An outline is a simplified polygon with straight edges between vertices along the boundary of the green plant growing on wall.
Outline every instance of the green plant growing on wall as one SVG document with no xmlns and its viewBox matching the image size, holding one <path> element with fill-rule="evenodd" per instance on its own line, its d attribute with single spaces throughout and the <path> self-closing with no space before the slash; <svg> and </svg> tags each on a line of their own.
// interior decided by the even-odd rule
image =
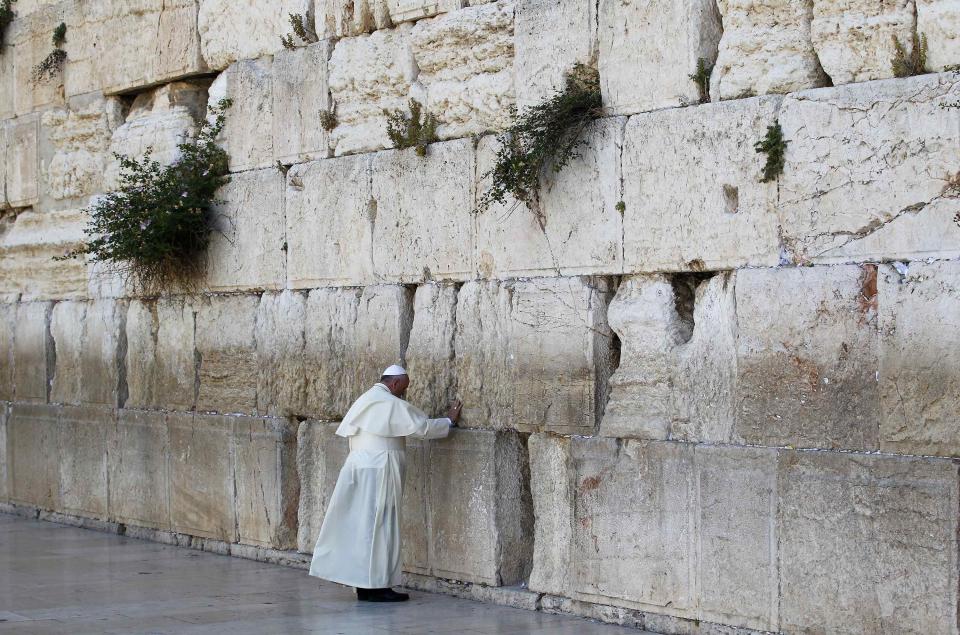
<svg viewBox="0 0 960 635">
<path fill-rule="evenodd" d="M 293 49 L 297 47 L 292 35 L 295 35 L 303 42 L 307 44 L 313 43 L 318 41 L 316 37 L 307 29 L 304 16 L 301 14 L 288 14 L 289 22 L 294 33 L 281 37 L 282 45 L 287 49 Z"/>
<path fill-rule="evenodd" d="M 509 196 L 523 202 L 532 210 L 536 210 L 540 179 L 547 166 L 552 166 L 552 172 L 558 172 L 578 155 L 576 149 L 585 142 L 581 137 L 586 126 L 603 112 L 597 70 L 578 63 L 567 75 L 564 87 L 545 101 L 527 109 L 517 117 L 514 124 L 498 136 L 499 146 L 494 167 L 482 177 L 491 179 L 491 185 L 479 199 L 477 211 L 481 213 L 495 203 L 504 204 Z"/>
<path fill-rule="evenodd" d="M 329 109 L 320 111 L 320 120 L 321 126 L 325 131 L 330 132 L 334 130 L 338 124 L 338 120 L 334 109 Z"/>
<path fill-rule="evenodd" d="M 85 232 L 89 240 L 84 246 L 65 255 L 61 259 L 89 256 L 93 261 L 107 263 L 145 292 L 159 291 L 173 282 L 188 282 L 203 269 L 202 255 L 208 244 L 214 218 L 213 207 L 217 202 L 215 192 L 228 181 L 228 155 L 215 141 L 223 128 L 230 100 L 224 99 L 211 109 L 214 119 L 203 124 L 196 139 L 179 144 L 180 157 L 173 165 L 164 166 L 151 158 L 149 150 L 141 160 L 116 154 L 121 166 L 120 189 L 103 196 L 88 210 L 92 218 Z"/>
<path fill-rule="evenodd" d="M 17 0 L 0 0 L 0 49 L 5 45 L 5 33 L 8 27 L 12 22 L 16 15 L 11 5 Z"/>
<path fill-rule="evenodd" d="M 894 34 L 892 37 L 895 49 L 894 56 L 891 61 L 893 74 L 898 78 L 902 78 L 924 74 L 926 70 L 927 55 L 928 49 L 926 34 L 920 35 L 914 30 L 913 39 L 913 45 L 908 56 L 904 47 Z"/>
<path fill-rule="evenodd" d="M 420 156 L 426 156 L 426 146 L 437 140 L 436 132 L 437 122 L 433 115 L 424 111 L 422 105 L 412 98 L 408 103 L 409 114 L 399 109 L 392 111 L 384 110 L 387 120 L 386 124 L 388 137 L 397 149 L 416 148 L 416 154 Z"/>
<path fill-rule="evenodd" d="M 713 69 L 713 65 L 709 65 L 706 59 L 701 57 L 697 62 L 696 72 L 687 76 L 697 85 L 699 96 L 699 102 L 702 104 L 710 102 L 709 90 L 710 80 Z"/>
<path fill-rule="evenodd" d="M 39 83 L 51 79 L 62 70 L 63 65 L 67 57 L 67 53 L 61 47 L 66 41 L 66 35 L 67 27 L 65 23 L 62 23 L 55 28 L 52 38 L 54 49 L 47 57 L 33 68 L 32 73 L 32 79 L 34 83 Z"/>
<path fill-rule="evenodd" d="M 755 152 L 767 155 L 760 182 L 766 183 L 774 180 L 783 172 L 785 161 L 785 153 L 788 142 L 784 139 L 782 128 L 778 122 L 768 127 L 765 137 L 754 144 Z"/>
</svg>

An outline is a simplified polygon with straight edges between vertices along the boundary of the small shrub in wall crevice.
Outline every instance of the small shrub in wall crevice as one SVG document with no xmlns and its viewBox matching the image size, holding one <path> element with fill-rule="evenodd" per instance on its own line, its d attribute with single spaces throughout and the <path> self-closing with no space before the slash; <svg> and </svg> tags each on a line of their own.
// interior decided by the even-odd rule
<svg viewBox="0 0 960 635">
<path fill-rule="evenodd" d="M 66 42 L 66 35 L 67 27 L 65 23 L 62 23 L 55 28 L 52 38 L 53 51 L 42 61 L 33 68 L 32 73 L 32 79 L 35 84 L 52 78 L 60 72 L 67 57 L 67 53 L 62 49 L 62 45 Z"/>
<path fill-rule="evenodd" d="M 318 41 L 317 37 L 307 28 L 303 14 L 288 14 L 289 21 L 294 34 L 305 44 L 310 44 Z M 296 48 L 296 43 L 293 38 L 293 35 L 289 34 L 280 38 L 281 42 L 285 49 L 292 49 Z"/>
<path fill-rule="evenodd" d="M 329 109 L 327 110 L 322 110 L 319 115 L 321 126 L 325 131 L 330 132 L 334 130 L 338 124 L 338 120 L 336 114 L 335 109 Z"/>
<path fill-rule="evenodd" d="M 542 103 L 527 109 L 517 117 L 514 124 L 498 136 L 499 146 L 494 167 L 483 176 L 491 179 L 491 186 L 479 199 L 477 212 L 483 212 L 495 203 L 503 204 L 509 196 L 523 202 L 539 216 L 538 197 L 540 179 L 548 165 L 556 173 L 578 156 L 577 148 L 585 142 L 581 134 L 588 124 L 602 114 L 601 95 L 597 70 L 583 64 L 577 64 L 567 75 L 564 87 Z"/>
<path fill-rule="evenodd" d="M 914 30 L 913 41 L 909 55 L 895 35 L 891 35 L 895 49 L 895 54 L 891 61 L 893 75 L 898 78 L 910 77 L 927 73 L 926 68 L 928 48 L 926 34 L 919 34 Z"/>
<path fill-rule="evenodd" d="M 1 50 L 5 43 L 5 33 L 8 27 L 12 22 L 16 15 L 11 5 L 17 0 L 0 0 L 0 48 Z"/>
<path fill-rule="evenodd" d="M 714 65 L 710 65 L 706 59 L 701 57 L 697 62 L 696 73 L 688 75 L 689 79 L 697 85 L 699 96 L 699 103 L 704 104 L 710 101 L 709 89 L 711 77 Z"/>
<path fill-rule="evenodd" d="M 384 109 L 384 114 L 387 118 L 387 134 L 396 149 L 416 148 L 416 154 L 420 156 L 426 156 L 426 145 L 437 141 L 436 131 L 437 121 L 433 115 L 423 110 L 423 106 L 415 100 L 411 99 L 408 106 L 409 114 L 405 113 L 401 110 L 388 111 Z"/>
<path fill-rule="evenodd" d="M 785 153 L 788 142 L 784 138 L 781 126 L 779 122 L 767 127 L 767 133 L 763 139 L 755 143 L 754 147 L 757 153 L 767 154 L 760 182 L 764 183 L 773 181 L 783 172 L 785 161 Z"/>
<path fill-rule="evenodd" d="M 166 167 L 151 158 L 149 150 L 141 159 L 115 155 L 121 164 L 120 189 L 101 198 L 88 210 L 92 219 L 85 231 L 89 240 L 83 247 L 65 255 L 61 259 L 88 256 L 94 261 L 104 263 L 128 279 L 142 292 L 158 292 L 172 283 L 190 283 L 202 270 L 204 252 L 208 244 L 214 218 L 213 207 L 217 202 L 215 192 L 228 182 L 228 155 L 215 141 L 223 127 L 230 101 L 225 99 L 211 109 L 215 121 L 203 123 L 196 139 L 179 144 L 180 159 Z"/>
</svg>

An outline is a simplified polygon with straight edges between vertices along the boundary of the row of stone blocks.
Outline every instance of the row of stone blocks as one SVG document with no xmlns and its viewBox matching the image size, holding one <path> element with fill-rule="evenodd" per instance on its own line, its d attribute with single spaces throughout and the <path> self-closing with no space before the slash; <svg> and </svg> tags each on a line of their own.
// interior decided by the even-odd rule
<svg viewBox="0 0 960 635">
<path fill-rule="evenodd" d="M 237 100 L 224 140 L 236 159 L 261 168 L 238 173 L 222 191 L 203 286 L 214 291 L 269 289 L 541 275 L 619 274 L 647 271 L 689 271 L 777 265 L 960 257 L 960 227 L 952 220 L 960 205 L 948 185 L 960 166 L 954 147 L 960 142 L 960 84 L 955 73 L 872 83 L 599 120 L 589 130 L 579 158 L 543 184 L 540 208 L 544 224 L 524 206 L 511 203 L 474 215 L 497 146 L 492 136 L 431 144 L 427 157 L 395 150 L 311 161 L 293 166 L 286 175 L 273 166 L 268 136 L 271 100 L 258 93 L 262 84 L 244 79 L 260 61 L 227 71 L 220 87 Z M 54 200 L 36 203 L 45 211 L 22 212 L 3 237 L 2 292 L 20 292 L 25 298 L 110 297 L 134 294 L 134 290 L 94 266 L 50 259 L 82 240 L 83 213 L 59 208 Z M 61 203 L 77 203 L 76 193 L 102 191 L 108 148 L 159 146 L 168 154 L 194 127 L 191 111 L 201 111 L 207 88 L 183 85 L 154 93 L 119 130 L 96 151 L 49 150 L 49 165 L 70 166 L 63 183 L 82 184 L 76 192 L 56 194 Z M 788 140 L 784 173 L 775 183 L 759 183 L 763 159 L 750 147 L 778 119 Z M 18 190 L 9 180 L 38 175 L 37 152 L 18 142 L 10 146 L 23 170 L 8 170 L 8 193 Z M 70 114 L 56 137 L 80 122 Z M 44 126 L 34 121 L 29 137 Z M 84 164 L 75 157 L 101 157 Z"/>
</svg>

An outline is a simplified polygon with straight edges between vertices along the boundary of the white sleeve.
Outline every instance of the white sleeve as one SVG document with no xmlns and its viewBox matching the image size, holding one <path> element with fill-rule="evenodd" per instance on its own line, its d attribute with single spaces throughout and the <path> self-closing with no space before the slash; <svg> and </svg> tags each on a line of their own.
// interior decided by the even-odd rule
<svg viewBox="0 0 960 635">
<path fill-rule="evenodd" d="M 422 424 L 418 427 L 417 431 L 409 435 L 411 438 L 420 439 L 435 439 L 444 438 L 448 436 L 452 421 L 448 418 L 439 418 L 437 419 L 424 419 Z"/>
</svg>

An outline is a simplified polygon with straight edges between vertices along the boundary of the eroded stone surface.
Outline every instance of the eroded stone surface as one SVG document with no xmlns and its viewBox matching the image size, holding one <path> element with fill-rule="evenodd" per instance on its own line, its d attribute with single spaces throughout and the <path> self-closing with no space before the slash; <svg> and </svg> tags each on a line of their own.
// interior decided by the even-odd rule
<svg viewBox="0 0 960 635">
<path fill-rule="evenodd" d="M 599 4 L 599 66 L 604 106 L 614 114 L 627 114 L 697 102 L 699 97 L 698 87 L 688 76 L 696 72 L 698 58 L 712 64 L 717 55 L 717 46 L 721 33 L 720 17 L 713 2 L 706 0 L 659 0 L 652 2 L 637 0 L 602 0 Z"/>
<path fill-rule="evenodd" d="M 396 24 L 408 21 L 415 21 L 425 17 L 432 17 L 439 14 L 459 9 L 470 4 L 462 0 L 386 0 L 390 21 Z"/>
<path fill-rule="evenodd" d="M 18 310 L 18 305 L 14 302 L 9 301 L 0 303 L 0 400 L 7 401 L 13 401 L 14 397 L 15 383 L 14 379 L 15 375 L 14 357 L 15 349 L 15 327 Z"/>
<path fill-rule="evenodd" d="M 813 16 L 811 34 L 812 41 L 822 66 L 835 85 L 894 77 L 891 61 L 895 53 L 894 37 L 909 53 L 913 46 L 913 30 L 916 25 L 915 0 L 884 0 L 879 2 L 868 0 L 812 0 Z"/>
<path fill-rule="evenodd" d="M 27 115 L 8 121 L 5 126 L 6 149 L 5 154 L 5 188 L 7 205 L 11 207 L 26 207 L 37 203 L 39 199 L 39 115 Z"/>
<path fill-rule="evenodd" d="M 230 170 L 234 172 L 268 167 L 275 164 L 272 129 L 274 118 L 273 78 L 272 57 L 258 59 L 245 59 L 234 63 L 220 74 L 209 88 L 209 105 L 214 108 L 224 99 L 232 100 L 232 104 L 226 114 L 226 120 L 217 142 L 228 153 Z"/>
<path fill-rule="evenodd" d="M 291 163 L 322 158 L 329 155 L 329 133 L 322 125 L 321 114 L 332 110 L 328 84 L 328 60 L 334 46 L 328 39 L 305 47 L 279 51 L 274 55 L 272 96 L 273 127 L 272 131 L 275 157 L 282 163 Z"/>
<path fill-rule="evenodd" d="M 65 104 L 64 72 L 57 72 L 41 81 L 33 81 L 33 71 L 53 50 L 51 40 L 54 28 L 62 22 L 76 23 L 78 8 L 73 2 L 65 2 L 58 5 L 47 5 L 29 13 L 22 13 L 20 7 L 11 7 L 19 16 L 8 26 L 5 37 L 5 56 L 10 58 L 8 69 L 12 74 L 12 100 L 15 113 L 22 116 L 34 111 Z"/>
<path fill-rule="evenodd" d="M 630 272 L 645 271 L 721 269 L 745 266 L 770 266 L 778 263 L 777 211 L 777 188 L 775 183 L 759 183 L 764 160 L 751 147 L 776 120 L 779 98 L 772 97 L 682 109 L 673 109 L 631 117 L 626 126 L 622 166 L 624 213 L 624 270 Z"/>
<path fill-rule="evenodd" d="M 50 405 L 18 403 L 12 406 L 7 424 L 7 461 L 9 497 L 14 502 L 47 510 L 56 510 L 61 506 L 58 422 L 60 407 Z"/>
<path fill-rule="evenodd" d="M 168 467 L 169 441 L 166 414 L 159 412 L 119 410 L 116 426 L 109 435 L 108 457 L 110 514 L 116 521 L 134 525 L 167 530 L 170 526 L 170 506 L 168 494 L 170 481 Z"/>
<path fill-rule="evenodd" d="M 129 392 L 126 407 L 137 407 L 192 410 L 196 400 L 196 364 L 194 339 L 195 331 L 195 306 L 183 296 L 156 300 L 134 300 L 130 302 L 126 319 L 126 369 Z"/>
<path fill-rule="evenodd" d="M 11 408 L 9 404 L 5 403 L 0 404 L 0 501 L 10 501 L 9 465 L 8 450 L 8 437 L 7 430 L 9 417 Z"/>
<path fill-rule="evenodd" d="M 48 328 L 52 310 L 52 302 L 30 302 L 18 304 L 17 309 L 14 336 L 13 360 L 14 364 L 14 395 L 17 402 L 47 402 L 50 387 L 48 381 L 54 356 L 53 342 L 49 335 Z"/>
<path fill-rule="evenodd" d="M 202 300 L 197 308 L 196 321 L 196 349 L 199 356 L 198 374 L 199 386 L 197 401 L 197 411 L 255 414 L 257 378 L 255 326 L 256 311 L 260 301 L 259 295 L 236 295 L 231 296 L 213 296 Z"/>
<path fill-rule="evenodd" d="M 271 415 L 303 414 L 305 401 L 304 339 L 306 295 L 297 292 L 285 291 L 281 293 L 263 293 L 257 311 L 255 336 L 257 344 L 257 409 L 260 414 Z"/>
<path fill-rule="evenodd" d="M 512 0 L 502 1 L 468 8 L 418 22 L 411 31 L 412 49 L 419 73 L 416 79 L 426 91 L 426 110 L 435 116 L 438 122 L 437 133 L 442 140 L 506 128 L 511 122 L 510 110 L 515 104 L 513 74 L 514 40 L 513 36 L 514 6 Z"/>
<path fill-rule="evenodd" d="M 116 412 L 113 408 L 94 406 L 66 406 L 61 412 L 59 422 L 59 473 L 62 511 L 74 515 L 104 519 L 108 517 L 107 446 L 108 436 L 115 426 Z"/>
<path fill-rule="evenodd" d="M 778 465 L 781 566 L 781 629 L 858 633 L 892 632 L 913 633 L 952 632 L 956 625 L 957 555 L 956 551 L 958 472 L 955 463 L 938 459 L 871 456 L 820 452 L 806 453 L 784 451 Z"/>
<path fill-rule="evenodd" d="M 949 178 L 960 171 L 960 157 L 952 150 L 960 140 L 960 108 L 941 107 L 960 98 L 960 81 L 953 73 L 862 84 L 800 93 L 784 99 L 779 118 L 788 144 L 785 169 L 779 180 L 780 201 L 777 207 L 787 254 L 796 262 L 832 263 L 894 258 L 915 260 L 929 257 L 948 258 L 960 256 L 960 227 L 951 219 L 960 209 L 960 200 L 943 194 Z"/>
<path fill-rule="evenodd" d="M 438 416 L 445 413 L 451 401 L 456 398 L 456 375 L 454 363 L 455 351 L 456 316 L 458 301 L 458 287 L 452 284 L 425 284 L 417 287 L 413 302 L 413 318 L 405 357 L 407 370 L 412 379 L 407 399 L 429 414 Z"/>
<path fill-rule="evenodd" d="M 283 0 L 266 3 L 253 1 L 239 2 L 228 0 L 200 0 L 196 26 L 199 34 L 203 57 L 209 67 L 213 69 L 223 69 L 238 60 L 256 58 L 282 50 L 281 38 L 291 33 L 292 29 L 288 18 L 289 14 L 298 14 L 305 17 L 305 25 L 311 32 L 313 27 L 313 0 Z"/>
<path fill-rule="evenodd" d="M 339 38 L 359 35 L 379 29 L 386 29 L 392 26 L 390 0 L 315 0 L 316 24 L 318 35 L 323 38 Z"/>
<path fill-rule="evenodd" d="M 84 236 L 83 230 L 88 221 L 88 216 L 81 211 L 73 210 L 50 212 L 38 212 L 27 210 L 17 215 L 9 229 L 0 236 L 0 291 L 8 293 L 19 293 L 25 300 L 44 299 L 81 298 L 87 296 L 87 269 L 83 259 L 54 260 L 81 246 Z"/>
<path fill-rule="evenodd" d="M 829 85 L 811 41 L 811 29 L 815 0 L 717 0 L 722 17 L 723 31 L 715 66 L 711 75 L 711 95 L 714 100 L 735 99 L 771 93 L 783 93 Z"/>
<path fill-rule="evenodd" d="M 917 32 L 926 36 L 928 42 L 927 59 L 927 69 L 934 72 L 939 72 L 960 63 L 960 4 L 955 0 L 915 0 L 917 16 Z"/>
<path fill-rule="evenodd" d="M 956 262 L 929 263 L 911 263 L 903 276 L 890 265 L 881 266 L 879 290 L 881 358 L 880 363 L 881 410 L 880 443 L 884 451 L 913 454 L 960 455 L 960 431 L 957 426 L 958 398 L 960 394 L 960 357 L 957 339 L 960 334 L 960 268 Z"/>
<path fill-rule="evenodd" d="M 606 321 L 606 308 L 609 292 L 604 281 L 585 278 L 556 278 L 515 281 L 468 282 L 462 288 L 458 296 L 455 345 L 458 395 L 464 402 L 463 418 L 466 426 L 501 429 L 512 428 L 523 431 L 546 430 L 562 433 L 592 434 L 606 398 L 607 380 L 611 371 L 612 340 Z"/>
<path fill-rule="evenodd" d="M 314 421 L 305 421 L 300 423 L 297 435 L 297 469 L 301 477 L 301 485 L 299 502 L 297 547 L 300 552 L 312 553 L 340 470 L 349 451 L 346 439 L 336 436 L 335 431 L 339 424 Z"/>
</svg>

